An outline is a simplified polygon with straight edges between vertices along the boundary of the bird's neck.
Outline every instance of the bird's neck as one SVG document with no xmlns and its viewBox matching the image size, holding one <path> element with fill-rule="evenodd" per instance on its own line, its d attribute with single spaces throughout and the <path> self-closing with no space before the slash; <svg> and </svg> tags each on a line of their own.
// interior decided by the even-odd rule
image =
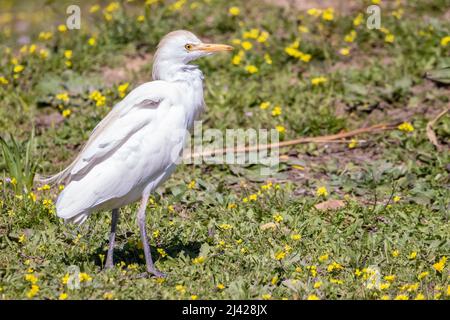
<svg viewBox="0 0 450 320">
<path fill-rule="evenodd" d="M 202 112 L 204 110 L 205 106 L 203 95 L 203 80 L 204 78 L 202 73 L 198 66 L 187 64 L 179 64 L 159 62 L 155 61 L 152 74 L 154 80 L 160 80 L 170 82 L 176 84 L 176 85 L 184 95 L 184 101 L 186 102 L 187 128 L 192 128 L 194 122 Z"/>
<path fill-rule="evenodd" d="M 203 75 L 200 69 L 195 65 L 185 64 L 183 63 L 175 64 L 169 61 L 155 61 L 153 68 L 152 74 L 153 80 L 161 80 L 169 82 L 180 82 L 184 81 L 189 82 L 195 82 L 200 81 L 201 83 L 203 79 Z"/>
</svg>

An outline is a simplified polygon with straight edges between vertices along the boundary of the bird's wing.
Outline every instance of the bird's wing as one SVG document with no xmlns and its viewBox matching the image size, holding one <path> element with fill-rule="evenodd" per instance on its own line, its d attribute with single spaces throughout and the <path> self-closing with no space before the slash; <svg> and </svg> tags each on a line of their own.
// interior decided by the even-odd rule
<svg viewBox="0 0 450 320">
<path fill-rule="evenodd" d="M 156 111 L 165 100 L 170 99 L 171 91 L 162 81 L 154 81 L 142 85 L 138 87 L 131 92 L 119 103 L 113 108 L 110 112 L 93 130 L 87 142 L 75 160 L 64 170 L 52 177 L 40 181 L 50 183 L 66 180 L 69 182 L 74 179 L 79 179 L 83 176 L 94 166 L 101 162 L 111 154 L 131 137 L 135 133 L 154 120 L 156 116 Z M 152 108 L 155 112 L 145 112 L 145 117 L 143 111 L 148 111 Z"/>
</svg>

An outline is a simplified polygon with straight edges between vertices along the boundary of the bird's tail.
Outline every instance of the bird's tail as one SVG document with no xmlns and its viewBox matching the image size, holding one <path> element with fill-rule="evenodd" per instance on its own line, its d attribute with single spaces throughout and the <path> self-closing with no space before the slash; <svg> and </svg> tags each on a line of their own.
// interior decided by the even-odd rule
<svg viewBox="0 0 450 320">
<path fill-rule="evenodd" d="M 47 176 L 36 174 L 34 181 L 43 184 L 47 184 L 52 185 L 57 184 L 63 182 L 67 178 L 70 173 L 71 166 L 69 166 L 55 175 Z"/>
</svg>

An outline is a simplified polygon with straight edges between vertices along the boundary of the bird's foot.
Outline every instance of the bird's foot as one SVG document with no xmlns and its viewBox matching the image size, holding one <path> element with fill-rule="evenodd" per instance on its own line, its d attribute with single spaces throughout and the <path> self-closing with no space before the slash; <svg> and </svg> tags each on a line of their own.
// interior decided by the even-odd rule
<svg viewBox="0 0 450 320">
<path fill-rule="evenodd" d="M 103 269 L 105 270 L 112 269 L 114 266 L 113 260 L 111 259 L 109 259 L 107 258 Z"/>
<path fill-rule="evenodd" d="M 115 268 L 114 267 L 114 265 L 111 261 L 111 263 L 106 262 L 108 263 L 105 263 L 103 270 L 107 270 Z"/>
<path fill-rule="evenodd" d="M 167 277 L 167 275 L 157 270 L 155 270 L 151 272 L 148 271 L 140 273 L 132 277 L 135 279 L 149 278 L 154 277 L 159 278 L 163 278 Z"/>
<path fill-rule="evenodd" d="M 168 276 L 165 273 L 161 272 L 156 269 L 151 269 L 153 270 L 148 270 L 148 274 L 149 273 L 153 275 L 158 278 L 165 278 Z"/>
</svg>

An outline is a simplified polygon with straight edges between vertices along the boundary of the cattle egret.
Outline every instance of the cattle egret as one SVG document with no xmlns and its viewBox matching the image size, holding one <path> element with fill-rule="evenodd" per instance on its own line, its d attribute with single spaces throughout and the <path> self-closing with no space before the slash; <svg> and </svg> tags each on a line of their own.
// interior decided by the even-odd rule
<svg viewBox="0 0 450 320">
<path fill-rule="evenodd" d="M 143 84 L 131 91 L 124 99 L 114 106 L 107 116 L 95 127 L 86 144 L 74 161 L 65 169 L 58 174 L 40 181 L 47 183 L 66 182 L 66 186 L 59 196 L 56 205 L 57 215 L 69 222 L 83 223 L 92 212 L 99 210 L 112 210 L 112 219 L 109 245 L 105 267 L 110 269 L 113 265 L 113 255 L 116 227 L 119 216 L 119 208 L 140 199 L 140 206 L 136 215 L 145 256 L 147 272 L 158 277 L 165 276 L 154 267 L 148 242 L 145 224 L 146 208 L 149 196 L 175 170 L 177 157 L 182 153 L 186 131 L 192 127 L 194 121 L 204 109 L 203 88 L 203 75 L 197 66 L 188 63 L 192 60 L 218 52 L 234 50 L 231 46 L 220 44 L 207 44 L 202 42 L 191 32 L 181 30 L 169 33 L 159 43 L 154 59 L 152 75 L 154 81 Z"/>
</svg>

